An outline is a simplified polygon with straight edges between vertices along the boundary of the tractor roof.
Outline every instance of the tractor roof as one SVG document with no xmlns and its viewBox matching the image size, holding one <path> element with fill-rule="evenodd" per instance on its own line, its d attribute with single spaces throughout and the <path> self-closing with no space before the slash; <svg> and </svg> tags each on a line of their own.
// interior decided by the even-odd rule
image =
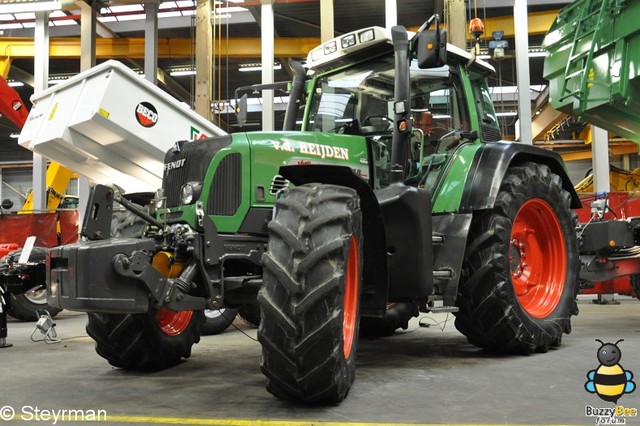
<svg viewBox="0 0 640 426">
<path fill-rule="evenodd" d="M 372 50 L 376 53 L 383 49 L 392 51 L 391 30 L 376 26 L 354 31 L 332 39 L 311 50 L 308 55 L 306 65 L 308 68 L 315 71 L 326 68 L 326 66 L 335 62 L 345 63 L 345 57 L 358 56 L 366 52 L 367 54 Z M 464 50 L 453 45 L 447 43 L 447 50 L 448 56 L 453 56 L 465 62 L 469 62 L 472 58 L 472 55 Z M 495 68 L 486 62 L 476 58 L 475 64 L 482 69 L 491 73 L 495 73 Z M 410 39 L 416 34 L 413 32 L 407 32 Z"/>
</svg>

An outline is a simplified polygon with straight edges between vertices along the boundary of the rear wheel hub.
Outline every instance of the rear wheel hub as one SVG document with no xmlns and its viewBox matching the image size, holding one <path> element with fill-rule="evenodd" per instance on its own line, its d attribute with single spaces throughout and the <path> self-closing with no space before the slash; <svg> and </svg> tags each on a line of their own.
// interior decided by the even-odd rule
<svg viewBox="0 0 640 426">
<path fill-rule="evenodd" d="M 567 255 L 564 234 L 553 208 L 544 200 L 534 197 L 523 204 L 514 218 L 509 248 L 509 259 L 512 281 L 519 303 L 528 314 L 536 318 L 544 318 L 550 315 L 559 303 L 564 287 L 566 275 L 566 263 Z"/>
</svg>

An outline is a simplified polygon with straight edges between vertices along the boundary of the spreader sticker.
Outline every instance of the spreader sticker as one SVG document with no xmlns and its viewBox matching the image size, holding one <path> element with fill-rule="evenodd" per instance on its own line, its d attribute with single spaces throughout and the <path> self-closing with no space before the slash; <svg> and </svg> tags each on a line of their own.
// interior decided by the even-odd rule
<svg viewBox="0 0 640 426">
<path fill-rule="evenodd" d="M 136 106 L 135 116 L 138 123 L 144 127 L 149 128 L 154 126 L 158 121 L 158 113 L 155 107 L 151 103 L 147 102 L 141 102 Z"/>
</svg>

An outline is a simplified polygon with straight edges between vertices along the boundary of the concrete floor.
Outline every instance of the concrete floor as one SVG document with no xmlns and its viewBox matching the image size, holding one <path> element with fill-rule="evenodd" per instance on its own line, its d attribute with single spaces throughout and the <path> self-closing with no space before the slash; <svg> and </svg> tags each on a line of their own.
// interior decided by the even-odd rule
<svg viewBox="0 0 640 426">
<path fill-rule="evenodd" d="M 42 424 L 65 424 L 52 416 L 60 410 L 105 410 L 108 424 L 173 424 L 248 425 L 257 423 L 279 425 L 287 420 L 289 425 L 340 423 L 383 423 L 596 424 L 596 418 L 585 416 L 585 406 L 614 407 L 585 391 L 586 372 L 598 367 L 596 338 L 613 342 L 624 339 L 620 364 L 640 377 L 640 302 L 630 298 L 619 298 L 621 305 L 602 306 L 593 304 L 583 296 L 580 301 L 580 314 L 573 322 L 573 333 L 565 337 L 561 349 L 530 356 L 492 356 L 470 345 L 454 328 L 452 318 L 445 324 L 446 314 L 423 316 L 422 322 L 440 323 L 427 328 L 420 327 L 416 319 L 408 330 L 387 338 L 359 342 L 356 383 L 347 398 L 340 406 L 308 407 L 294 405 L 274 399 L 264 388 L 264 379 L 259 369 L 260 345 L 233 327 L 221 335 L 206 337 L 195 347 L 191 358 L 175 368 L 154 374 L 131 373 L 113 368 L 95 353 L 92 340 L 84 333 L 85 317 L 80 313 L 62 312 L 56 320 L 58 336 L 65 340 L 57 344 L 33 343 L 28 339 L 34 324 L 9 321 L 9 341 L 14 347 L 0 350 L 0 418 L 12 409 L 25 418 L 40 419 Z M 620 397 L 619 406 L 640 408 L 638 392 Z M 237 326 L 250 337 L 256 338 L 256 330 L 236 321 Z M 640 418 L 626 418 L 628 424 L 640 423 Z M 51 410 L 48 417 L 35 410 Z M 10 424 L 24 423 L 15 419 Z M 88 419 L 92 412 L 84 411 Z"/>
</svg>

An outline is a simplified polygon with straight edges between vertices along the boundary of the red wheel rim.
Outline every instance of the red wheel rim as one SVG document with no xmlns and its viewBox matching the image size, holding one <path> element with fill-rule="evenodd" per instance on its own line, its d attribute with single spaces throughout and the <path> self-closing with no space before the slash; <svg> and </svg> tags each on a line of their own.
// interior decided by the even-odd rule
<svg viewBox="0 0 640 426">
<path fill-rule="evenodd" d="M 155 312 L 154 316 L 157 324 L 162 332 L 169 336 L 176 336 L 185 331 L 191 320 L 194 311 L 181 311 L 175 312 L 164 308 L 160 308 Z"/>
<path fill-rule="evenodd" d="M 351 239 L 345 275 L 344 302 L 343 303 L 343 345 L 344 357 L 348 359 L 350 356 L 354 340 L 358 306 L 359 267 L 359 255 L 358 244 L 354 235 Z"/>
<path fill-rule="evenodd" d="M 564 234 L 554 211 L 550 205 L 542 199 L 535 198 L 529 200 L 522 205 L 514 220 L 511 235 L 509 250 L 509 258 L 512 282 L 519 302 L 523 309 L 531 316 L 537 318 L 545 318 L 556 308 L 562 295 L 566 276 L 566 250 Z"/>
</svg>

